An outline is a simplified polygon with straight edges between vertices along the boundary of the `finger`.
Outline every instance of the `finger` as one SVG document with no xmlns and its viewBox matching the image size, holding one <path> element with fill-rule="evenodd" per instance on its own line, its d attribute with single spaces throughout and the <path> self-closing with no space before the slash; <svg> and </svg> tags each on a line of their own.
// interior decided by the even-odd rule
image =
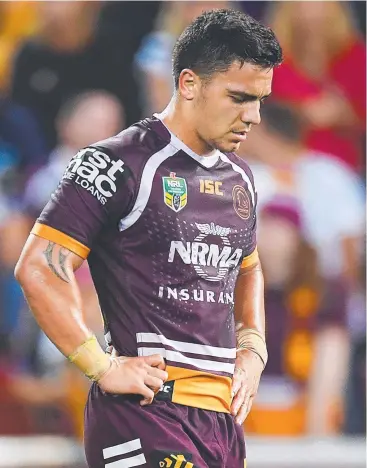
<svg viewBox="0 0 367 468">
<path fill-rule="evenodd" d="M 243 403 L 240 407 L 236 417 L 236 422 L 241 425 L 242 425 L 245 419 L 248 412 L 249 403 L 249 399 L 250 399 L 248 395 L 247 394 L 243 402 Z"/>
<path fill-rule="evenodd" d="M 244 420 L 246 420 L 247 417 L 251 410 L 254 399 L 253 397 L 250 397 L 247 409 L 247 412 L 246 412 Z"/>
<path fill-rule="evenodd" d="M 149 365 L 152 366 L 157 367 L 164 370 L 165 368 L 165 363 L 164 359 L 161 355 L 157 354 L 155 354 L 150 356 L 144 357 L 145 362 Z"/>
<path fill-rule="evenodd" d="M 168 373 L 165 371 L 157 367 L 152 367 L 148 366 L 147 369 L 147 373 L 151 376 L 161 379 L 164 383 L 168 378 Z"/>
<path fill-rule="evenodd" d="M 110 348 L 112 348 L 110 353 L 112 357 L 119 357 L 119 354 L 117 350 L 113 347 Z"/>
<path fill-rule="evenodd" d="M 231 414 L 234 416 L 236 416 L 240 408 L 243 403 L 246 396 L 246 391 L 247 393 L 246 387 L 243 385 L 237 393 L 232 402 L 231 409 Z"/>
<path fill-rule="evenodd" d="M 162 363 L 161 363 L 157 366 L 155 367 L 157 368 L 164 371 L 166 367 L 166 363 L 163 357 L 162 359 Z"/>
<path fill-rule="evenodd" d="M 152 390 L 145 385 L 144 385 L 140 387 L 139 392 L 144 398 L 140 401 L 140 405 L 143 406 L 147 405 L 152 403 L 154 397 L 154 393 L 153 390 Z"/>
<path fill-rule="evenodd" d="M 236 395 L 241 387 L 242 381 L 242 377 L 240 373 L 235 373 L 233 378 L 232 385 L 232 390 L 231 392 L 232 398 Z"/>
<path fill-rule="evenodd" d="M 146 375 L 144 382 L 145 384 L 146 385 L 154 391 L 155 394 L 157 392 L 162 388 L 164 381 L 156 377 L 154 377 L 150 375 Z"/>
<path fill-rule="evenodd" d="M 140 401 L 140 406 L 146 406 L 151 404 L 153 400 L 154 399 L 144 399 Z"/>
</svg>

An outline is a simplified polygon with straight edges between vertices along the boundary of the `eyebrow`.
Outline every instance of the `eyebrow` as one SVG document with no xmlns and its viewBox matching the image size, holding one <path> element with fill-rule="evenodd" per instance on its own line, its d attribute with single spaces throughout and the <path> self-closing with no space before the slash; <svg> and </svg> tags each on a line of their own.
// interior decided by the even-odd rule
<svg viewBox="0 0 367 468">
<path fill-rule="evenodd" d="M 272 94 L 270 93 L 262 97 L 263 98 L 259 98 L 259 96 L 250 94 L 242 91 L 227 89 L 227 91 L 229 94 L 237 96 L 243 99 L 244 100 L 249 101 L 264 100 L 270 96 Z"/>
</svg>

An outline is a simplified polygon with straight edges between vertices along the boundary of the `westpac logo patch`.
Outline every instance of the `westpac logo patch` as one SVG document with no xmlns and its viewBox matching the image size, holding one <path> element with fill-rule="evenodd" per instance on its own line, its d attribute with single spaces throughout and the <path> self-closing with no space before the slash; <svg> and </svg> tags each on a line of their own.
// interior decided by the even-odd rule
<svg viewBox="0 0 367 468">
<path fill-rule="evenodd" d="M 174 211 L 177 212 L 183 209 L 187 204 L 187 187 L 186 180 L 180 177 L 176 177 L 176 173 L 170 173 L 170 177 L 162 177 L 163 184 L 164 200 L 165 204 Z"/>
<path fill-rule="evenodd" d="M 192 264 L 199 276 L 213 282 L 222 280 L 227 275 L 229 268 L 235 268 L 239 263 L 243 254 L 243 249 L 232 249 L 228 236 L 231 232 L 231 228 L 222 227 L 213 223 L 207 224 L 201 224 L 195 223 L 200 233 L 195 238 L 193 242 L 171 241 L 168 262 L 173 262 L 177 256 L 186 264 Z M 219 236 L 221 245 L 203 242 L 207 236 Z"/>
<path fill-rule="evenodd" d="M 106 154 L 93 148 L 87 148 L 78 152 L 76 156 L 71 160 L 64 174 L 63 179 L 68 179 L 72 180 L 93 195 L 103 205 L 116 193 L 117 189 L 116 183 L 117 179 L 124 171 L 124 162 L 120 160 L 113 160 Z"/>
</svg>

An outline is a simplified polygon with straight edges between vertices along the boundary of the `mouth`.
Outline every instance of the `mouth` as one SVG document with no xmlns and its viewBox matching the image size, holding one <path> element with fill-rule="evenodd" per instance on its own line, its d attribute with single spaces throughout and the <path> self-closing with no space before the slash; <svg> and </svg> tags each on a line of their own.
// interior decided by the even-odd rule
<svg viewBox="0 0 367 468">
<path fill-rule="evenodd" d="M 237 137 L 235 138 L 239 140 L 237 141 L 244 141 L 246 140 L 248 131 L 233 131 L 230 133 L 232 133 Z"/>
</svg>

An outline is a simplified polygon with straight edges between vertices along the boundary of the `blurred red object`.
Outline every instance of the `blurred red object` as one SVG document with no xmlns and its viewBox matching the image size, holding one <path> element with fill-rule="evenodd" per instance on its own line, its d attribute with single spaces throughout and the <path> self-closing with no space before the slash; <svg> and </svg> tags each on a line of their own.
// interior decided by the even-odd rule
<svg viewBox="0 0 367 468">
<path fill-rule="evenodd" d="M 32 419 L 29 410 L 26 406 L 15 399 L 11 392 L 9 384 L 11 377 L 11 370 L 0 366 L 0 415 L 1 413 L 0 422 L 0 435 L 27 435 L 32 433 Z"/>
</svg>

